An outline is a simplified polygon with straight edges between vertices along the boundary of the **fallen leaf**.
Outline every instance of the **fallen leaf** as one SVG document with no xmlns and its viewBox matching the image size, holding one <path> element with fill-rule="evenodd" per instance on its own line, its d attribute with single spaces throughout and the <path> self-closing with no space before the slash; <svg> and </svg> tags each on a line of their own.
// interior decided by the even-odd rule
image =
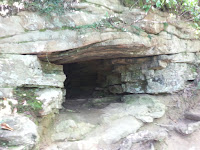
<svg viewBox="0 0 200 150">
<path fill-rule="evenodd" d="M 12 129 L 8 124 L 4 123 L 1 123 L 1 128 L 6 130 L 13 131 L 13 127 Z"/>
</svg>

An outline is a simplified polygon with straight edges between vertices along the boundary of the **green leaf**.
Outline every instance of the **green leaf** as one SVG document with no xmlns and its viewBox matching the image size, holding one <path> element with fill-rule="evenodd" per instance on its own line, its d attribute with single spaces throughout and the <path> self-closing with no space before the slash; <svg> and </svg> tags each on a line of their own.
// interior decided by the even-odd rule
<svg viewBox="0 0 200 150">
<path fill-rule="evenodd" d="M 151 41 L 152 37 L 150 34 L 149 35 L 148 33 L 148 37 Z"/>
<path fill-rule="evenodd" d="M 147 13 L 151 7 L 151 5 L 144 5 L 143 8 Z"/>
<path fill-rule="evenodd" d="M 164 27 L 165 31 L 168 26 L 168 23 L 163 23 Z"/>
<path fill-rule="evenodd" d="M 105 13 L 106 18 L 109 18 L 109 15 L 107 11 L 106 10 L 106 15 Z"/>
<path fill-rule="evenodd" d="M 156 3 L 156 7 L 159 8 L 161 8 L 161 4 L 160 0 L 158 0 Z"/>
</svg>

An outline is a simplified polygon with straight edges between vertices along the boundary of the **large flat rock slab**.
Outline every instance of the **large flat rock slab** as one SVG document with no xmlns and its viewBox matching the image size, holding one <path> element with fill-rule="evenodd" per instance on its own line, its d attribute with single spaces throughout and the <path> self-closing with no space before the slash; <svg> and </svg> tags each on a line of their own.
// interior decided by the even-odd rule
<svg viewBox="0 0 200 150">
<path fill-rule="evenodd" d="M 58 64 L 63 64 L 98 59 L 106 59 L 124 57 L 141 57 L 168 54 L 172 54 L 188 52 L 198 52 L 200 49 L 200 44 L 199 37 L 196 33 L 196 31 L 190 24 L 180 20 L 178 25 L 175 19 L 164 13 L 155 10 L 146 14 L 143 10 L 137 9 L 127 10 L 127 8 L 122 6 L 117 0 L 101 1 L 92 1 L 88 0 L 87 3 L 74 4 L 72 7 L 79 10 L 75 11 L 69 11 L 60 16 L 53 16 L 49 19 L 34 13 L 24 11 L 19 13 L 18 16 L 12 16 L 8 18 L 0 18 L 0 52 L 7 54 L 37 54 L 41 60 L 47 61 Z M 105 18 L 105 12 L 109 15 Z M 87 14 L 85 11 L 92 12 Z M 143 20 L 139 22 L 135 20 Z M 102 7 L 97 7 L 98 4 Z"/>
<path fill-rule="evenodd" d="M 30 55 L 1 55 L 0 58 L 0 71 L 1 69 L 0 76 L 0 87 L 18 87 L 22 86 L 29 87 L 46 87 L 50 86 L 59 87 L 63 87 L 63 83 L 66 77 L 62 71 L 62 66 L 57 66 L 52 64 L 52 65 L 47 63 L 43 63 L 36 57 L 38 56 Z M 51 71 L 48 66 L 48 65 L 51 65 Z"/>
</svg>

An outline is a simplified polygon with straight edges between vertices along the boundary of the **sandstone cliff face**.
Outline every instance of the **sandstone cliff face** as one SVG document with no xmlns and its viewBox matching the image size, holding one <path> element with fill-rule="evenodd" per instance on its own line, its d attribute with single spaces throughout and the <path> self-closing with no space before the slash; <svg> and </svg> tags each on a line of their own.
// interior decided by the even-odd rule
<svg viewBox="0 0 200 150">
<path fill-rule="evenodd" d="M 102 89 L 111 95 L 138 94 L 157 94 L 177 92 L 186 88 L 191 82 L 195 82 L 194 86 L 198 86 L 200 55 L 200 40 L 196 30 L 191 25 L 191 24 L 175 18 L 166 13 L 160 12 L 156 10 L 146 13 L 139 9 L 129 9 L 121 5 L 118 0 L 105 0 L 100 1 L 96 0 L 88 0 L 84 3 L 73 3 L 74 11 L 66 11 L 64 15 L 59 16 L 53 15 L 49 18 L 35 13 L 22 11 L 15 16 L 11 16 L 6 18 L 0 17 L 0 98 L 8 97 L 13 98 L 14 89 L 21 89 L 25 88 L 31 91 L 34 89 L 34 93 L 43 104 L 40 115 L 44 116 L 58 111 L 62 106 L 63 98 L 65 94 L 64 90 L 64 82 L 68 73 L 77 74 L 80 72 L 90 72 L 82 66 L 86 65 L 89 70 L 95 68 L 97 76 L 102 77 L 94 81 L 100 83 L 97 88 Z M 75 62 L 75 67 L 73 72 L 69 72 L 64 69 L 66 76 L 63 71 L 63 65 L 70 65 Z M 0 107 L 0 112 L 4 109 Z M 87 76 L 88 74 L 82 74 Z"/>
<path fill-rule="evenodd" d="M 28 70 L 36 72 L 37 78 L 28 79 L 28 73 L 24 74 L 22 78 L 27 78 L 22 83 L 12 74 L 13 78 L 18 80 L 16 82 L 11 80 L 2 82 L 2 86 L 12 86 L 16 84 L 20 86 L 24 84 L 34 86 L 34 85 L 62 87 L 62 83 L 65 78 L 58 75 L 54 78 L 49 76 L 53 81 L 49 81 L 48 77 L 43 78 L 39 63 L 43 63 L 36 58 L 48 63 L 52 63 L 60 65 L 62 64 L 78 62 L 99 59 L 124 58 L 133 58 L 133 65 L 137 65 L 139 71 L 142 75 L 146 84 L 146 90 L 142 89 L 136 93 L 169 93 L 183 89 L 184 85 L 187 80 L 194 80 L 197 75 L 197 71 L 196 66 L 199 62 L 199 54 L 200 46 L 199 37 L 194 28 L 189 23 L 178 20 L 166 13 L 163 13 L 156 10 L 147 14 L 141 10 L 137 9 L 128 10 L 128 8 L 124 7 L 117 1 L 110 7 L 111 1 L 101 2 L 93 1 L 89 3 L 75 3 L 71 6 L 79 10 L 77 11 L 69 11 L 61 16 L 53 16 L 50 18 L 29 12 L 21 12 L 16 16 L 12 16 L 8 18 L 1 18 L 0 27 L 0 49 L 2 56 L 1 62 L 5 64 L 5 57 L 9 62 L 16 61 L 18 65 L 21 58 L 27 63 L 27 59 L 33 59 L 34 63 L 29 62 L 37 68 L 38 72 L 33 69 L 27 68 Z M 134 63 L 135 58 L 140 57 L 147 57 L 151 56 L 151 61 L 144 61 L 142 65 Z M 118 72 L 123 76 L 137 71 L 132 68 L 132 71 Z M 124 89 L 134 85 L 125 83 Z M 2 78 L 8 77 L 8 73 L 4 72 Z M 25 63 L 23 67 L 19 67 L 19 69 L 30 65 Z M 140 86 L 143 83 L 135 83 Z M 97 4 L 102 6 L 98 8 Z M 14 73 L 19 74 L 16 70 Z M 147 63 L 146 67 L 144 63 Z"/>
</svg>

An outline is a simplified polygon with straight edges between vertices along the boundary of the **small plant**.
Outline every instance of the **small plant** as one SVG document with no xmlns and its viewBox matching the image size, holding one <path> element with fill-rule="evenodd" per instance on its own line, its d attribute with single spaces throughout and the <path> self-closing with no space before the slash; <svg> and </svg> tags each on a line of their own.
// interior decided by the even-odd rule
<svg viewBox="0 0 200 150">
<path fill-rule="evenodd" d="M 44 32 L 48 29 L 45 28 L 43 29 L 38 30 L 41 32 Z"/>
<path fill-rule="evenodd" d="M 62 26 L 62 30 L 66 30 L 66 29 L 71 30 L 75 30 L 84 29 L 82 30 L 87 29 L 93 29 L 98 30 L 102 28 L 111 28 L 116 29 L 122 31 L 123 31 L 123 28 L 118 28 L 111 23 L 115 23 L 112 21 L 112 17 L 108 17 L 110 18 L 103 19 L 97 22 L 95 22 L 91 24 L 82 25 L 73 27 L 67 26 Z"/>
<path fill-rule="evenodd" d="M 35 93 L 36 90 L 34 89 L 20 88 L 16 88 L 18 89 L 15 89 L 14 93 L 15 97 L 18 101 L 18 105 L 17 103 L 16 107 L 19 113 L 30 112 L 28 113 L 33 113 L 37 114 L 42 108 L 42 102 L 38 100 L 37 101 L 37 97 Z"/>
<path fill-rule="evenodd" d="M 38 0 L 33 0 L 31 1 L 25 2 L 25 8 L 33 11 L 36 11 L 42 14 L 50 15 L 51 13 L 55 13 L 59 15 L 63 14 L 64 12 L 64 1 L 62 0 L 42 0 L 44 1 Z"/>
<path fill-rule="evenodd" d="M 60 15 L 64 13 L 65 8 L 64 3 L 65 5 L 65 1 L 63 0 L 0 0 L 0 15 L 5 16 L 6 16 L 13 13 L 13 10 L 17 9 L 16 10 L 18 13 L 21 10 L 26 10 L 38 12 L 41 14 L 45 14 L 45 15 L 49 16 L 53 13 L 57 13 L 55 14 Z"/>
<path fill-rule="evenodd" d="M 190 68 L 192 73 L 196 73 L 197 72 L 197 68 L 195 66 L 191 66 L 191 68 Z"/>
</svg>

